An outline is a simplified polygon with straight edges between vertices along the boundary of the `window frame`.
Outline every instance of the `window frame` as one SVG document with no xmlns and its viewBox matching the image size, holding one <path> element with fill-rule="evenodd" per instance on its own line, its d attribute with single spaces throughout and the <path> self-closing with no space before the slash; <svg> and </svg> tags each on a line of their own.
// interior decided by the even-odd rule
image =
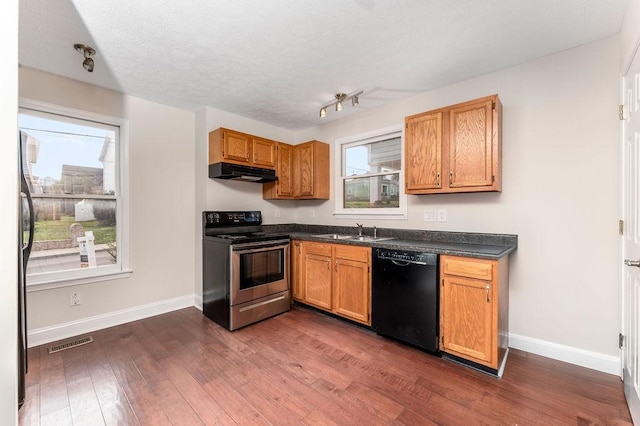
<svg viewBox="0 0 640 426">
<path fill-rule="evenodd" d="M 116 146 L 116 176 L 120 193 L 115 195 L 116 207 L 116 245 L 118 252 L 118 260 L 115 265 L 96 268 L 80 268 L 71 270 L 51 272 L 27 276 L 26 288 L 28 292 L 51 289 L 129 277 L 133 271 L 130 264 L 130 235 L 129 220 L 130 216 L 129 183 L 129 120 L 123 118 L 106 115 L 20 97 L 18 114 L 47 115 L 52 114 L 75 121 L 80 120 L 119 128 L 118 144 Z M 57 194 L 41 198 L 79 198 L 73 194 Z M 96 195 L 87 198 L 104 199 L 104 196 Z"/>
<path fill-rule="evenodd" d="M 334 215 L 335 218 L 361 219 L 373 218 L 380 219 L 407 219 L 407 196 L 404 190 L 405 181 L 404 162 L 404 128 L 403 123 L 351 136 L 336 139 L 334 144 L 335 176 L 334 180 L 336 197 Z M 398 189 L 399 203 L 399 207 L 395 208 L 362 208 L 348 209 L 344 208 L 344 180 L 350 178 L 355 178 L 352 176 L 344 176 L 345 171 L 344 154 L 346 148 L 367 144 L 392 138 L 400 136 L 400 154 L 401 166 L 397 173 L 399 173 L 399 185 Z"/>
</svg>

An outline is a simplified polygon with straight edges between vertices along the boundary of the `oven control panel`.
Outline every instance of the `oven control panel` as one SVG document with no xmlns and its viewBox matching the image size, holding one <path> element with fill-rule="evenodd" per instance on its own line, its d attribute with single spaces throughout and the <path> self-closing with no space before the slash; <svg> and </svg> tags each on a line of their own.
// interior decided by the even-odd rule
<svg viewBox="0 0 640 426">
<path fill-rule="evenodd" d="M 205 211 L 203 213 L 204 227 L 216 227 L 228 225 L 239 225 L 243 224 L 250 225 L 260 225 L 262 222 L 260 211 Z"/>
</svg>

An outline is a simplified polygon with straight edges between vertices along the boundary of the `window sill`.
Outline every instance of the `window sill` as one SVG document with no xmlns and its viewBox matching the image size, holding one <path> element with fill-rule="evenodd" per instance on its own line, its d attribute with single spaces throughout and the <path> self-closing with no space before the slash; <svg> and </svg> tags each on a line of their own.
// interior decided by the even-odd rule
<svg viewBox="0 0 640 426">
<path fill-rule="evenodd" d="M 63 278 L 54 280 L 44 281 L 31 284 L 27 284 L 26 289 L 28 293 L 66 287 L 86 284 L 118 279 L 129 278 L 134 271 L 129 269 L 123 271 L 102 273 L 90 276 L 67 278 Z"/>
</svg>

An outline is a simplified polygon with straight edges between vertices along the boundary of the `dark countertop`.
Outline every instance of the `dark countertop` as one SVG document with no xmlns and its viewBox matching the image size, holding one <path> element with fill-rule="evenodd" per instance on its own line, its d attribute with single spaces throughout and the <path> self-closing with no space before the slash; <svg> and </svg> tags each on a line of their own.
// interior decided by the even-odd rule
<svg viewBox="0 0 640 426">
<path fill-rule="evenodd" d="M 292 239 L 320 242 L 385 248 L 397 250 L 415 251 L 489 259 L 501 259 L 517 249 L 517 235 L 505 234 L 465 233 L 459 232 L 412 230 L 385 228 L 379 228 L 376 233 L 380 237 L 388 237 L 393 238 L 377 241 L 362 241 L 346 239 L 334 239 L 318 237 L 323 234 L 357 235 L 357 230 L 353 227 L 340 227 L 332 226 L 287 224 L 288 225 L 263 225 L 263 229 L 268 232 L 284 232 L 289 234 Z M 364 228 L 363 235 L 372 235 L 372 228 Z"/>
</svg>

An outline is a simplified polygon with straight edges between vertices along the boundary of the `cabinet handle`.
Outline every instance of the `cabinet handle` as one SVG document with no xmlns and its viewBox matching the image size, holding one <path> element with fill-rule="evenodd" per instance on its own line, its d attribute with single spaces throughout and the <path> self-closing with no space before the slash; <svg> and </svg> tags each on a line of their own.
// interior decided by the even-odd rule
<svg viewBox="0 0 640 426">
<path fill-rule="evenodd" d="M 487 303 L 490 303 L 490 299 L 489 295 L 490 291 L 490 286 L 488 283 L 485 287 L 486 295 L 486 299 Z"/>
<path fill-rule="evenodd" d="M 338 272 L 338 263 L 336 259 L 335 264 L 335 272 Z"/>
<path fill-rule="evenodd" d="M 449 177 L 449 185 L 452 185 L 453 176 L 453 172 L 451 171 L 450 170 Z"/>
<path fill-rule="evenodd" d="M 440 173 L 437 173 L 437 185 L 439 188 L 441 184 L 440 183 Z"/>
</svg>

